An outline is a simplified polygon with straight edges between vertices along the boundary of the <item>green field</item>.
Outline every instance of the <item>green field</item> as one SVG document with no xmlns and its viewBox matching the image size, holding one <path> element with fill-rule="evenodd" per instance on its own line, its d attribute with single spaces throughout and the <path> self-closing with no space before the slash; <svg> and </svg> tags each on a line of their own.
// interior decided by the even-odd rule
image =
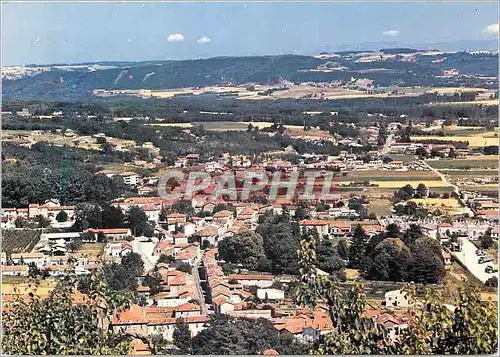
<svg viewBox="0 0 500 357">
<path fill-rule="evenodd" d="M 364 171 L 352 171 L 348 172 L 347 176 L 338 177 L 334 178 L 334 182 L 337 181 L 343 182 L 358 181 L 410 181 L 412 182 L 420 180 L 425 181 L 441 181 L 440 177 L 431 171 L 391 171 L 369 170 Z"/>
<path fill-rule="evenodd" d="M 487 169 L 491 168 L 494 169 L 498 168 L 498 160 L 485 159 L 453 159 L 451 160 L 427 161 L 430 166 L 437 169 L 462 169 L 464 170 L 476 168 L 479 169 Z"/>
<path fill-rule="evenodd" d="M 495 170 L 444 170 L 440 170 L 440 172 L 449 176 L 456 177 L 478 177 L 493 176 L 497 176 L 499 171 Z"/>
</svg>

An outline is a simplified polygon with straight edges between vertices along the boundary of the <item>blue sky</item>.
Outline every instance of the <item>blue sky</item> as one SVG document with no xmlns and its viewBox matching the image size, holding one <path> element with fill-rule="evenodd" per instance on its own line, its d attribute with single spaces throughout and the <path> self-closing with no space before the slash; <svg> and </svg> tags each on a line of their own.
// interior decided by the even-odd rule
<svg viewBox="0 0 500 357">
<path fill-rule="evenodd" d="M 294 53 L 303 54 L 315 54 L 336 45 L 394 41 L 410 44 L 430 43 L 447 41 L 496 39 L 498 35 L 498 4 L 493 3 L 246 3 L 23 3 L 9 2 L 3 5 L 2 22 L 2 59 L 4 65 L 36 63 L 75 62 L 106 60 L 132 60 L 205 58 L 214 56 Z"/>
</svg>

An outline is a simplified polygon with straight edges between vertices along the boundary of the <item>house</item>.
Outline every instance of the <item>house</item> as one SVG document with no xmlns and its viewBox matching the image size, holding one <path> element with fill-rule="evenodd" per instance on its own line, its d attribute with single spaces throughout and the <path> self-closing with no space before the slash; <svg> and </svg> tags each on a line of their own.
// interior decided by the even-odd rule
<svg viewBox="0 0 500 357">
<path fill-rule="evenodd" d="M 96 235 L 102 233 L 106 239 L 108 239 L 114 241 L 124 240 L 128 240 L 132 237 L 132 233 L 130 229 L 126 228 L 122 228 L 102 229 L 97 229 L 89 228 L 84 231 L 86 233 L 93 233 Z"/>
<path fill-rule="evenodd" d="M 345 237 L 349 235 L 351 231 L 351 222 L 345 221 L 339 221 L 333 220 L 335 221 L 328 221 L 329 233 L 330 237 L 335 238 L 340 238 Z"/>
<path fill-rule="evenodd" d="M 451 255 L 450 253 L 444 251 L 443 250 L 442 255 L 444 262 L 445 265 L 450 265 L 452 264 Z"/>
<path fill-rule="evenodd" d="M 108 177 L 109 178 L 111 178 L 116 175 L 116 172 L 111 170 L 102 170 L 97 172 L 94 174 L 99 175 L 104 175 Z"/>
<path fill-rule="evenodd" d="M 333 329 L 333 325 L 329 317 L 324 311 L 319 310 L 314 312 L 314 316 L 310 317 L 306 315 L 300 314 L 299 315 L 288 319 L 281 323 L 274 325 L 274 327 L 280 336 L 286 333 L 290 333 L 300 339 L 312 343 L 316 342 L 324 335 L 329 333 Z"/>
<path fill-rule="evenodd" d="M 27 276 L 28 274 L 28 270 L 29 270 L 27 265 L 14 265 L 8 266 L 6 265 L 2 265 L 2 275 L 19 276 Z"/>
<path fill-rule="evenodd" d="M 401 334 L 403 329 L 408 328 L 408 324 L 403 317 L 399 317 L 386 313 L 381 313 L 376 319 L 376 323 L 385 327 L 389 332 L 389 336 L 392 340 L 396 340 Z"/>
<path fill-rule="evenodd" d="M 320 237 L 327 236 L 328 236 L 329 232 L 329 222 L 325 220 L 316 220 L 306 219 L 300 221 L 299 224 L 300 225 L 302 229 L 313 229 L 317 231 Z"/>
<path fill-rule="evenodd" d="M 273 283 L 274 279 L 274 275 L 262 274 L 233 274 L 228 276 L 229 280 L 237 280 L 241 285 L 246 286 L 256 286 L 262 288 L 269 288 Z"/>
<path fill-rule="evenodd" d="M 193 153 L 186 155 L 185 159 L 186 158 L 189 162 L 193 162 L 197 160 L 198 160 L 199 156 L 198 154 L 194 154 Z"/>
<path fill-rule="evenodd" d="M 154 205 L 146 205 L 142 207 L 147 217 L 148 221 L 155 222 L 155 223 L 159 221 L 159 216 L 161 211 L 161 207 Z"/>
<path fill-rule="evenodd" d="M 133 172 L 123 172 L 118 175 L 123 178 L 123 180 L 125 184 L 135 187 L 138 183 L 139 175 Z"/>
<path fill-rule="evenodd" d="M 270 301 L 275 302 L 282 301 L 284 298 L 284 291 L 279 289 L 267 288 L 258 288 L 257 291 L 257 296 L 260 300 L 265 301 Z"/>
<path fill-rule="evenodd" d="M 133 249 L 131 243 L 127 241 L 123 241 L 121 242 L 112 242 L 107 244 L 105 248 L 105 253 L 107 256 L 116 257 L 121 257 L 129 253 L 133 253 Z"/>
<path fill-rule="evenodd" d="M 406 307 L 410 306 L 407 293 L 401 290 L 394 290 L 392 291 L 388 291 L 385 295 L 385 305 L 388 307 Z"/>
<path fill-rule="evenodd" d="M 164 255 L 171 256 L 175 255 L 175 251 L 173 242 L 169 242 L 166 240 L 162 240 L 156 244 L 153 250 L 153 255 L 157 256 Z"/>
</svg>

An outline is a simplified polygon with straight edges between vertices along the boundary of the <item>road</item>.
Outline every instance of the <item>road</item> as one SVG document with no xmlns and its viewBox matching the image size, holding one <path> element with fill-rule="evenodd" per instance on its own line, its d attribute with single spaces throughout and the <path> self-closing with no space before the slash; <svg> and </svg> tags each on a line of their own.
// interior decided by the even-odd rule
<svg viewBox="0 0 500 357">
<path fill-rule="evenodd" d="M 392 143 L 394 134 L 390 133 L 387 137 L 384 145 L 381 151 L 382 156 L 383 155 L 386 155 L 390 150 Z"/>
<path fill-rule="evenodd" d="M 485 272 L 485 268 L 489 265 L 493 264 L 492 262 L 480 264 L 478 262 L 479 257 L 475 253 L 477 249 L 475 245 L 467 239 L 463 239 L 462 244 L 462 250 L 459 252 L 453 252 L 454 257 L 463 263 L 471 273 L 484 283 L 486 280 L 496 275 L 498 279 L 498 272 L 493 274 L 489 274 Z"/>
<path fill-rule="evenodd" d="M 135 238 L 132 242 L 132 247 L 133 251 L 141 255 L 141 257 L 144 263 L 144 267 L 145 271 L 149 271 L 153 269 L 159 257 L 153 255 L 154 248 L 156 244 L 152 242 L 141 242 Z"/>
<path fill-rule="evenodd" d="M 192 274 L 195 280 L 196 287 L 199 298 L 198 300 L 200 305 L 201 311 L 204 315 L 208 313 L 208 310 L 205 301 L 203 290 L 201 286 L 201 281 L 199 275 L 199 267 L 202 260 L 201 256 L 199 259 L 197 259 L 192 269 Z"/>
<path fill-rule="evenodd" d="M 440 172 L 436 169 L 430 166 L 427 162 L 423 160 L 419 160 L 422 164 L 428 167 L 428 168 L 439 176 L 443 182 L 447 183 L 449 186 L 453 187 L 455 193 L 456 193 L 458 201 L 462 204 L 464 212 L 465 214 L 466 212 L 469 217 L 474 217 L 474 212 L 470 209 L 466 203 L 460 196 L 460 190 L 458 186 L 452 183 L 447 179 L 445 175 Z"/>
<path fill-rule="evenodd" d="M 423 160 L 419 160 L 422 164 L 428 167 L 428 168 L 439 176 L 443 182 L 446 182 L 449 186 L 453 187 L 454 190 L 457 195 L 459 195 L 459 187 L 456 185 L 448 181 L 448 180 L 445 175 L 440 172 L 436 169 L 430 166 L 427 162 Z"/>
</svg>

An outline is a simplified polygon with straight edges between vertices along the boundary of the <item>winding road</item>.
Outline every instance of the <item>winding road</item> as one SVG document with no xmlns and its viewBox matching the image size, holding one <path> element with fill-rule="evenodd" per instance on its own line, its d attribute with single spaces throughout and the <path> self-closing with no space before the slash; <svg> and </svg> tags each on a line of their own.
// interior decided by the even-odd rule
<svg viewBox="0 0 500 357">
<path fill-rule="evenodd" d="M 201 280 L 199 274 L 199 267 L 202 260 L 201 256 L 200 258 L 196 260 L 192 269 L 192 274 L 195 280 L 196 287 L 199 298 L 199 302 L 202 314 L 205 315 L 209 312 L 208 311 L 205 301 L 203 290 L 201 286 Z"/>
</svg>

